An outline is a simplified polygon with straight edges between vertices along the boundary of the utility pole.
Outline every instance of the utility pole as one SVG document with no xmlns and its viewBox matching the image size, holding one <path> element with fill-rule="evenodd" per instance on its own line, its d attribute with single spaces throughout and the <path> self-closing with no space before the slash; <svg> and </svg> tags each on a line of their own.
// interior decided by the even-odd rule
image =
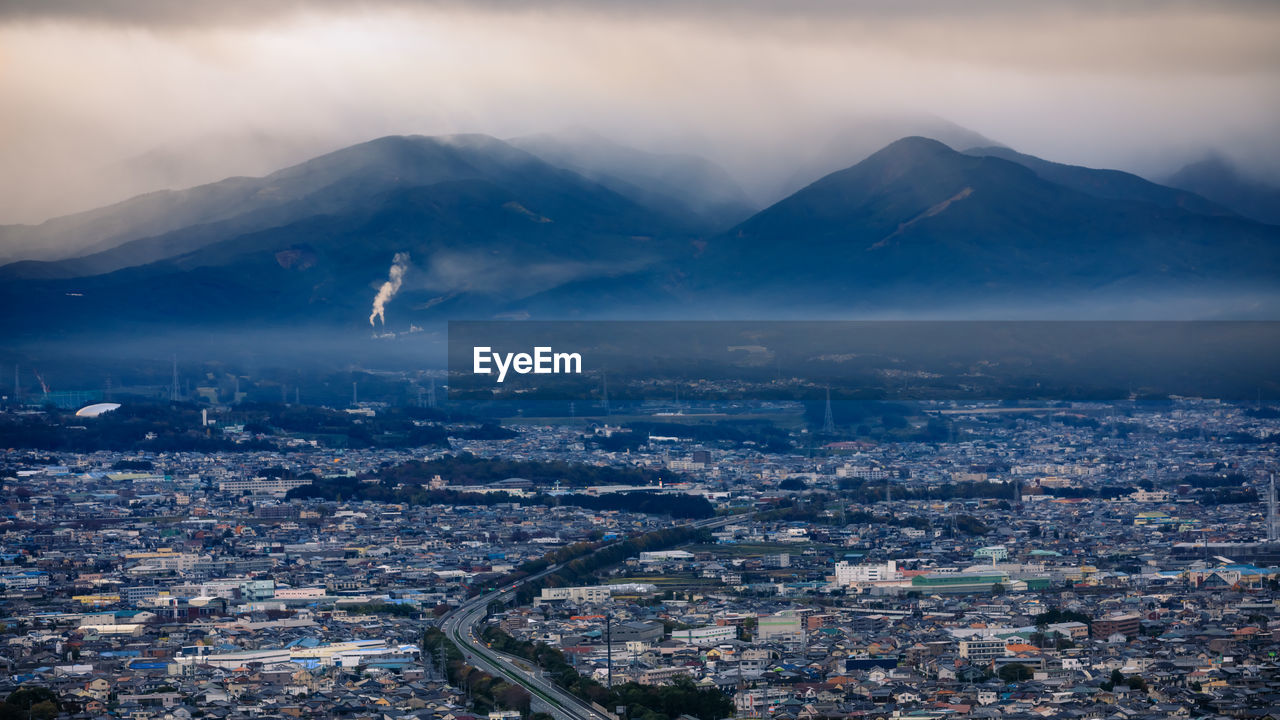
<svg viewBox="0 0 1280 720">
<path fill-rule="evenodd" d="M 612 611 L 606 611 L 606 634 L 607 656 L 607 688 L 612 689 L 612 646 L 611 635 L 612 615 Z"/>
</svg>

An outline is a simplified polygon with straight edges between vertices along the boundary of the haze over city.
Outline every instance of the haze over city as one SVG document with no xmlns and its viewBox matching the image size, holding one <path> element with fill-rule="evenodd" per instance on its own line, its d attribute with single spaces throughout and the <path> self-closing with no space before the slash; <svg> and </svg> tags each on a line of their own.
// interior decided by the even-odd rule
<svg viewBox="0 0 1280 720">
<path fill-rule="evenodd" d="M 1280 2 L 599 0 L 362 0 L 9 0 L 0 2 L 0 681 L 0 720 L 1165 720 L 1274 720 L 1280 716 L 1280 375 Z"/>
</svg>

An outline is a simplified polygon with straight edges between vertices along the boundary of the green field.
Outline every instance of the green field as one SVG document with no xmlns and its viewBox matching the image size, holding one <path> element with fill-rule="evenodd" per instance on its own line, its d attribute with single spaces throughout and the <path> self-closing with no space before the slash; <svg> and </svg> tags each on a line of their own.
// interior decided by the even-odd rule
<svg viewBox="0 0 1280 720">
<path fill-rule="evenodd" d="M 650 576 L 624 576 L 615 579 L 629 583 L 641 583 L 652 584 L 660 590 L 683 589 L 701 587 L 720 586 L 719 580 L 701 577 L 692 573 L 679 573 L 677 574 Z"/>
</svg>

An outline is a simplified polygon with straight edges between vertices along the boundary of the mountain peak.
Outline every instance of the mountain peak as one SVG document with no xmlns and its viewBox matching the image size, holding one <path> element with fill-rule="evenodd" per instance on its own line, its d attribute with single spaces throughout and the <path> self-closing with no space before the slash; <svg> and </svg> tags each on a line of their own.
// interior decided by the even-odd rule
<svg viewBox="0 0 1280 720">
<path fill-rule="evenodd" d="M 1256 283 L 1279 260 L 1277 251 L 1269 246 L 1272 230 L 1234 217 L 1195 195 L 1161 187 L 1125 173 L 1059 165 L 1001 150 L 1012 159 L 957 152 L 937 140 L 914 136 L 897 140 L 854 166 L 832 173 L 742 223 L 714 243 L 705 255 L 708 265 L 731 269 L 737 287 L 780 291 L 788 299 L 816 287 L 812 297 L 873 297 L 887 287 L 927 293 L 943 286 L 965 286 L 977 292 L 1011 292 L 1040 287 L 1079 287 L 1083 277 L 1094 287 L 1127 287 L 1225 280 Z"/>
<path fill-rule="evenodd" d="M 879 182 L 890 182 L 906 174 L 925 167 L 933 167 L 940 163 L 946 163 L 949 159 L 962 160 L 962 156 L 943 142 L 920 136 L 908 136 L 895 141 L 869 156 L 863 161 L 843 171 L 839 171 L 834 175 L 843 175 L 856 171 L 860 174 L 869 173 L 877 178 Z"/>
<path fill-rule="evenodd" d="M 1214 154 L 1195 162 L 1189 163 L 1171 176 L 1168 180 L 1169 184 L 1177 186 L 1177 183 L 1190 181 L 1240 182 L 1240 174 L 1234 164 L 1222 156 Z"/>
<path fill-rule="evenodd" d="M 1232 162 L 1216 154 L 1200 161 L 1187 165 L 1164 181 L 1169 185 L 1196 193 L 1252 219 L 1271 224 L 1280 224 L 1280 188 L 1246 175 Z"/>
<path fill-rule="evenodd" d="M 937 140 L 921 136 L 908 136 L 892 142 L 870 157 L 885 155 L 910 155 L 916 157 L 928 157 L 948 154 L 956 152 L 947 145 Z"/>
</svg>

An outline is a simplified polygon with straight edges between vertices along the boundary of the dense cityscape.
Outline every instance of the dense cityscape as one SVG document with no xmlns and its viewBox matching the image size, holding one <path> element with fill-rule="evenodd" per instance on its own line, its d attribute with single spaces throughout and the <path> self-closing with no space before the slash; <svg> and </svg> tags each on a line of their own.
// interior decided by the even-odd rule
<svg viewBox="0 0 1280 720">
<path fill-rule="evenodd" d="M 848 0 L 488 0 L 0 0 L 0 710 L 10 720 L 1280 720 L 1280 1 Z"/>
<path fill-rule="evenodd" d="M 552 422 L 416 420 L 433 431 L 399 447 L 362 447 L 265 423 L 233 424 L 244 412 L 226 404 L 205 405 L 196 432 L 225 444 L 209 450 L 147 450 L 155 435 L 115 450 L 8 449 L 3 456 L 3 518 L 0 528 L 3 717 L 254 718 L 304 717 L 589 720 L 1068 717 L 1273 717 L 1280 698 L 1280 544 L 1271 483 L 1280 420 L 1271 408 L 1176 397 L 1160 403 L 1058 403 L 1052 408 L 952 404 L 892 417 L 840 441 L 800 427 L 775 431 L 791 449 L 761 447 L 754 432 L 716 440 L 708 417 L 663 415 L 660 436 L 652 418 L 582 418 Z M 129 401 L 70 412 L 13 404 L 2 418 L 8 440 L 38 422 L 69 435 L 124 420 Z M 323 412 L 371 423 L 404 410 L 368 402 Z"/>
</svg>

